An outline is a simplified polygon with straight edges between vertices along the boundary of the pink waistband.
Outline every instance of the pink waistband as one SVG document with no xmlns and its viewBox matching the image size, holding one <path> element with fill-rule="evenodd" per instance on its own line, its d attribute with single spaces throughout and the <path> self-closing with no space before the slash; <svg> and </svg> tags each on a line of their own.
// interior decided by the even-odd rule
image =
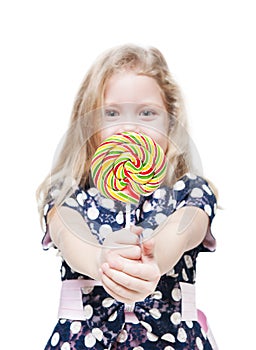
<svg viewBox="0 0 256 350">
<path fill-rule="evenodd" d="M 87 289 L 96 286 L 102 286 L 101 282 L 93 280 L 86 280 L 80 279 L 82 280 L 66 280 L 62 282 L 62 285 L 60 301 L 58 314 L 58 318 L 61 318 L 75 320 L 82 320 L 82 321 L 86 320 L 82 299 L 82 295 L 83 289 Z M 135 305 L 131 304 L 125 304 L 125 323 L 140 323 L 133 311 Z"/>
<path fill-rule="evenodd" d="M 62 282 L 62 286 L 60 300 L 58 315 L 58 318 L 62 318 L 74 320 L 85 320 L 84 309 L 83 311 L 82 292 L 82 288 L 87 288 L 91 287 L 96 286 L 97 281 L 86 280 L 80 279 L 82 280 L 66 280 Z"/>
<path fill-rule="evenodd" d="M 84 292 L 90 293 L 90 288 L 97 286 L 102 286 L 101 282 L 93 280 L 85 280 L 81 279 L 79 280 L 66 280 L 62 282 L 61 294 L 59 307 L 58 318 L 84 321 L 86 318 L 83 305 L 82 294 Z M 195 291 L 195 285 L 183 282 L 179 282 L 181 295 L 176 294 L 176 298 L 181 299 L 181 321 L 198 321 L 205 332 L 214 350 L 218 349 L 213 336 L 209 327 L 204 313 L 196 308 Z M 134 307 L 134 304 L 125 304 L 125 323 L 140 323 L 133 311 Z"/>
<path fill-rule="evenodd" d="M 75 320 L 86 320 L 82 299 L 82 294 L 83 290 L 97 286 L 102 286 L 101 282 L 93 280 L 66 280 L 62 282 L 62 286 L 61 293 L 58 316 L 60 318 L 70 319 Z M 187 283 L 180 282 L 181 298 L 182 308 L 181 321 L 189 321 L 198 320 L 198 315 L 196 307 L 195 298 L 195 286 L 191 284 Z M 134 305 L 125 304 L 125 321 L 128 322 L 137 323 L 139 322 L 137 318 L 133 312 Z"/>
</svg>

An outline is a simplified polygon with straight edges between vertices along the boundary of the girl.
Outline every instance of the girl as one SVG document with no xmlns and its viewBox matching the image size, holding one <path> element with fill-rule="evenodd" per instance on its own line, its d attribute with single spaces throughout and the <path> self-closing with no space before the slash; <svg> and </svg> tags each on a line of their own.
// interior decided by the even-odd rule
<svg viewBox="0 0 256 350">
<path fill-rule="evenodd" d="M 217 349 L 204 315 L 195 308 L 195 277 L 196 259 L 199 252 L 215 250 L 215 240 L 211 234 L 210 227 L 216 208 L 216 198 L 208 183 L 201 177 L 193 173 L 186 123 L 178 88 L 171 76 L 164 58 L 156 48 L 147 49 L 133 45 L 126 45 L 112 49 L 100 56 L 87 74 L 78 93 L 74 106 L 70 126 L 51 173 L 38 189 L 39 210 L 45 224 L 44 249 L 55 246 L 62 257 L 62 287 L 58 322 L 45 348 L 66 350 L 73 349 L 131 349 L 135 350 L 166 349 L 207 350 Z M 159 143 L 167 156 L 169 169 L 164 184 L 150 196 L 141 198 L 137 206 L 131 205 L 131 230 L 126 229 L 125 204 L 105 198 L 95 189 L 90 178 L 90 163 L 95 150 L 106 137 L 122 131 L 133 131 L 145 133 Z"/>
</svg>

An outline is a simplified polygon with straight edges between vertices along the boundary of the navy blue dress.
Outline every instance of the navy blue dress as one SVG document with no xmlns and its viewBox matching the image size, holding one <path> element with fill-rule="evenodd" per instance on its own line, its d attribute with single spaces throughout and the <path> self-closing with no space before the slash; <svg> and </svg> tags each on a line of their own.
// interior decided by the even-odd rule
<svg viewBox="0 0 256 350">
<path fill-rule="evenodd" d="M 84 308 L 87 312 L 86 320 L 80 320 L 64 318 L 59 319 L 44 350 L 78 350 L 91 349 L 103 350 L 108 349 L 149 350 L 162 349 L 169 350 L 207 350 L 216 349 L 212 336 L 208 334 L 197 318 L 183 318 L 183 300 L 182 286 L 195 286 L 196 258 L 200 252 L 206 252 L 215 250 L 215 240 L 209 230 L 203 242 L 196 247 L 184 253 L 173 269 L 162 276 L 154 293 L 150 295 L 142 302 L 135 302 L 134 313 L 138 319 L 138 323 L 125 322 L 124 305 L 111 297 L 101 285 L 83 289 L 81 298 Z M 189 173 L 176 182 L 172 189 L 163 185 L 151 195 L 147 197 L 141 197 L 139 204 L 131 206 L 131 222 L 143 228 L 143 237 L 148 236 L 175 211 L 184 206 L 195 206 L 205 211 L 209 217 L 210 225 L 215 214 L 216 208 L 216 199 L 207 182 L 201 177 Z M 62 204 L 79 212 L 100 244 L 104 242 L 105 236 L 114 231 L 119 230 L 125 227 L 125 204 L 120 202 L 105 198 L 95 188 L 85 189 L 77 187 L 72 195 Z M 72 270 L 66 261 L 62 261 L 61 272 L 62 281 L 82 279 L 83 280 L 91 280 L 88 276 L 82 275 Z M 55 202 L 51 200 L 45 207 L 45 235 L 43 241 L 43 246 L 46 250 L 52 245 L 47 226 L 47 214 Z"/>
</svg>

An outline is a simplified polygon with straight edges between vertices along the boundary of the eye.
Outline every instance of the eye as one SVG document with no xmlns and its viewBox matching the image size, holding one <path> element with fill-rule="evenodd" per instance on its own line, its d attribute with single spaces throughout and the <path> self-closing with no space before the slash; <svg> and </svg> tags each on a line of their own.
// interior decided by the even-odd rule
<svg viewBox="0 0 256 350">
<path fill-rule="evenodd" d="M 139 116 L 146 117 L 153 117 L 157 115 L 157 114 L 154 110 L 150 109 L 146 109 L 142 110 L 139 114 Z"/>
<path fill-rule="evenodd" d="M 112 118 L 115 117 L 119 116 L 119 112 L 115 110 L 111 109 L 106 109 L 105 112 L 105 116 L 108 117 Z"/>
<path fill-rule="evenodd" d="M 112 120 L 112 121 L 116 119 L 120 116 L 120 114 L 117 110 L 113 109 L 106 109 L 104 113 L 105 113 L 105 118 L 110 121 Z"/>
</svg>

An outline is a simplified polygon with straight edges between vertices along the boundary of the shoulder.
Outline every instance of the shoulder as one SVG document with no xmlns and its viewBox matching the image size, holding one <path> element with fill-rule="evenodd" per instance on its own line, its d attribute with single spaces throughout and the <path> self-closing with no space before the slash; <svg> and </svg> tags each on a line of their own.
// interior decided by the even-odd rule
<svg viewBox="0 0 256 350">
<path fill-rule="evenodd" d="M 201 176 L 195 175 L 196 174 L 187 173 L 173 185 L 172 190 L 172 194 L 176 201 L 176 210 L 184 206 L 194 206 L 198 207 L 202 209 L 206 212 L 209 217 L 211 222 L 215 215 L 217 206 L 217 199 L 212 188 L 207 180 Z"/>
<path fill-rule="evenodd" d="M 198 196 L 203 195 L 204 191 L 205 192 L 210 195 L 214 194 L 213 193 L 207 180 L 201 176 L 193 174 L 194 173 L 186 173 L 183 177 L 177 180 L 172 187 L 174 191 L 193 190 L 194 196 Z"/>
</svg>

